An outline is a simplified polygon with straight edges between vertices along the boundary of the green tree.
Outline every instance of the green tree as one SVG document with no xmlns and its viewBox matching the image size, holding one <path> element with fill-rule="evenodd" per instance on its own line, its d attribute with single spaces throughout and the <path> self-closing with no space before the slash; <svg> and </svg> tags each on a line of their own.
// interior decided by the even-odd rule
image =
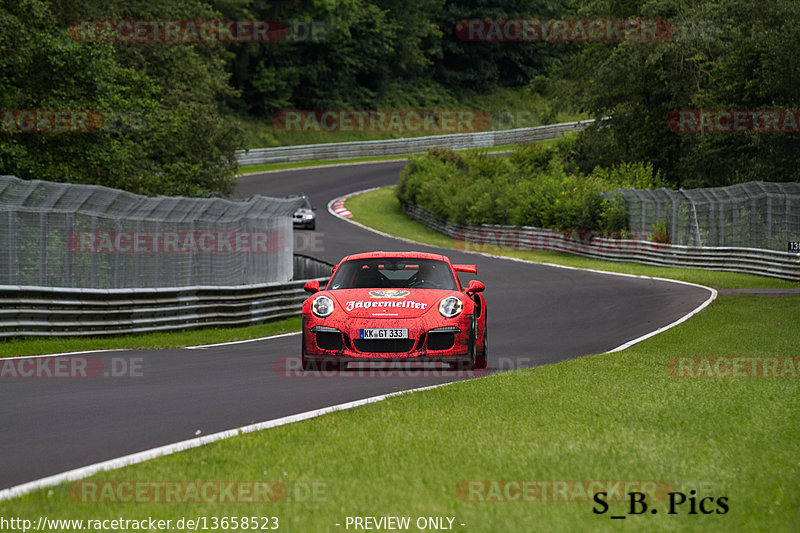
<svg viewBox="0 0 800 533">
<path fill-rule="evenodd" d="M 430 0 L 408 3 L 397 0 L 348 0 L 269 3 L 255 0 L 240 13 L 251 18 L 283 21 L 300 24 L 316 22 L 317 31 L 303 39 L 302 32 L 288 32 L 287 38 L 277 42 L 258 44 L 237 44 L 230 47 L 236 56 L 231 60 L 232 83 L 242 91 L 242 101 L 231 106 L 256 116 L 269 117 L 276 111 L 289 108 L 313 109 L 370 108 L 386 105 L 404 97 L 413 101 L 415 96 L 425 92 L 419 88 L 430 84 L 428 70 L 438 43 L 438 29 L 430 20 L 442 0 Z"/>
<path fill-rule="evenodd" d="M 121 2 L 64 2 L 52 7 L 38 0 L 26 0 L 0 9 L 0 66 L 2 70 L 0 101 L 4 110 L 46 109 L 91 110 L 102 114 L 105 120 L 102 130 L 89 133 L 0 133 L 0 164 L 2 171 L 19 177 L 107 185 L 146 194 L 173 194 L 198 195 L 213 191 L 225 193 L 232 191 L 236 166 L 234 151 L 241 143 L 237 127 L 219 113 L 217 100 L 231 94 L 224 68 L 226 50 L 222 45 L 192 44 L 79 42 L 70 38 L 67 29 L 72 21 L 86 19 L 112 19 L 207 18 L 215 15 L 208 5 L 198 2 L 164 2 L 158 10 L 147 10 Z"/>
<path fill-rule="evenodd" d="M 766 6 L 746 0 L 715 1 L 705 0 L 689 4 L 676 0 L 637 0 L 621 3 L 594 0 L 582 3 L 581 15 L 626 18 L 667 19 L 674 25 L 675 33 L 669 40 L 654 42 L 588 43 L 574 56 L 560 73 L 575 82 L 581 107 L 597 118 L 610 117 L 582 133 L 575 159 L 585 172 L 597 165 L 607 166 L 620 161 L 650 161 L 676 186 L 709 186 L 756 180 L 800 180 L 800 136 L 795 133 L 677 133 L 670 130 L 666 121 L 670 113 L 678 110 L 707 109 L 715 110 L 798 109 L 800 94 L 798 85 L 800 53 L 800 4 L 790 0 L 778 0 Z"/>
<path fill-rule="evenodd" d="M 516 0 L 497 3 L 488 3 L 482 0 L 447 0 L 438 21 L 442 36 L 441 51 L 436 60 L 435 79 L 446 87 L 455 90 L 487 91 L 497 86 L 516 87 L 527 85 L 537 74 L 545 74 L 553 64 L 570 53 L 575 46 L 567 43 L 539 42 L 471 42 L 461 40 L 456 33 L 456 26 L 461 20 L 476 19 L 545 19 L 566 17 L 572 12 L 561 3 L 544 0 Z"/>
</svg>

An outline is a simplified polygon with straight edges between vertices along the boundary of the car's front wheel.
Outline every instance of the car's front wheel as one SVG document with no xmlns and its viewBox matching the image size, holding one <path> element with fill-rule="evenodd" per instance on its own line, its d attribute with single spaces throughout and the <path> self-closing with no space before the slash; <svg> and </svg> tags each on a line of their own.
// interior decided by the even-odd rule
<svg viewBox="0 0 800 533">
<path fill-rule="evenodd" d="M 488 364 L 488 323 L 484 322 L 483 347 L 484 347 L 481 353 L 479 354 L 476 353 L 474 360 L 474 367 L 477 369 L 483 369 L 487 368 Z M 487 319 L 484 315 L 484 321 Z"/>
<path fill-rule="evenodd" d="M 486 333 L 484 335 L 484 349 L 482 353 L 475 356 L 474 361 L 474 368 L 479 369 L 483 369 L 487 368 L 488 364 L 488 337 Z"/>
</svg>

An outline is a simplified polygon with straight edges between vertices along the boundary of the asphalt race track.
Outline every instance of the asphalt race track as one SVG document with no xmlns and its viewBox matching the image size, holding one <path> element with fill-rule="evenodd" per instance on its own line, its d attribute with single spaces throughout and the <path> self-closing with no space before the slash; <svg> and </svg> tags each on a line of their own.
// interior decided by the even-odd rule
<svg viewBox="0 0 800 533">
<path fill-rule="evenodd" d="M 298 359 L 300 340 L 298 334 L 270 340 L 192 350 L 121 351 L 90 354 L 103 361 L 104 369 L 134 367 L 133 375 L 72 379 L 0 379 L 0 489 L 109 459 L 195 437 L 198 429 L 203 435 L 371 396 L 449 381 L 458 377 L 430 375 L 379 377 L 288 377 L 280 369 Z M 516 262 L 460 252 L 447 252 L 455 263 L 478 263 L 478 278 L 486 284 L 491 368 L 503 370 L 540 365 L 592 353 L 607 351 L 677 320 L 709 298 L 709 292 L 702 288 L 654 280 L 609 275 Z M 317 208 L 317 231 L 295 231 L 297 251 L 334 262 L 349 253 L 373 250 L 433 250 L 371 233 L 328 214 L 326 206 L 331 199 L 349 192 L 394 183 L 405 162 L 383 163 L 296 170 L 245 176 L 237 190 L 242 197 L 257 193 L 274 196 L 305 192 Z"/>
</svg>

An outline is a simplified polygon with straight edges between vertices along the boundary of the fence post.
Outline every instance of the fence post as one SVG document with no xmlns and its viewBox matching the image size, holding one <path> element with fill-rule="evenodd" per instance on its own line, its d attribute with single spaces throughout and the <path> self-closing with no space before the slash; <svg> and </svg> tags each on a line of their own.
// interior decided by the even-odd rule
<svg viewBox="0 0 800 533">
<path fill-rule="evenodd" d="M 18 244 L 17 240 L 15 212 L 8 210 L 7 224 L 9 244 L 8 279 L 8 284 L 13 285 L 19 284 L 17 280 L 19 270 L 18 259 Z"/>
</svg>

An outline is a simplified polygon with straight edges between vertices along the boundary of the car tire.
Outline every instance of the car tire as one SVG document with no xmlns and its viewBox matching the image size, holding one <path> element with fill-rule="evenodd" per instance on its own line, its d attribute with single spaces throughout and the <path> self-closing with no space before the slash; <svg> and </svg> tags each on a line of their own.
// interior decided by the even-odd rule
<svg viewBox="0 0 800 533">
<path fill-rule="evenodd" d="M 308 229 L 313 230 L 315 230 L 315 222 L 312 222 L 308 227 Z"/>
<path fill-rule="evenodd" d="M 469 351 L 469 359 L 447 364 L 450 370 L 458 370 L 471 371 L 476 367 L 479 357 L 477 353 L 476 330 L 477 329 L 476 320 L 472 319 L 472 322 L 470 330 Z"/>
<path fill-rule="evenodd" d="M 306 328 L 305 323 L 306 319 L 304 315 L 301 320 L 301 355 L 302 367 L 304 371 L 316 370 L 317 366 L 316 362 L 306 358 Z"/>
<path fill-rule="evenodd" d="M 483 369 L 487 368 L 488 364 L 488 341 L 486 333 L 484 336 L 484 349 L 481 355 L 476 354 L 474 362 L 474 368 L 479 369 Z"/>
<path fill-rule="evenodd" d="M 487 368 L 488 364 L 488 324 L 485 322 L 484 328 L 483 343 L 484 348 L 481 354 L 476 353 L 474 367 L 477 369 L 483 369 Z M 485 311 L 484 309 L 484 321 L 486 320 Z"/>
<path fill-rule="evenodd" d="M 305 329 L 305 318 L 304 314 L 301 318 L 301 360 L 302 366 L 305 370 L 306 362 L 307 362 L 305 357 L 306 347 L 306 343 L 305 338 L 306 334 Z"/>
</svg>

